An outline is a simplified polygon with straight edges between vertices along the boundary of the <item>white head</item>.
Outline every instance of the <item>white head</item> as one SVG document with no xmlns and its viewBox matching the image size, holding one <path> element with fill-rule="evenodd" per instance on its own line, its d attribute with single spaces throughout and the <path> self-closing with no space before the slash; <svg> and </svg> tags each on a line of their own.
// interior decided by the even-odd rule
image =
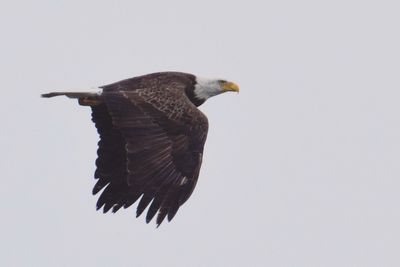
<svg viewBox="0 0 400 267">
<path fill-rule="evenodd" d="M 194 90 L 194 95 L 197 99 L 202 100 L 206 100 L 211 97 L 222 93 L 230 91 L 239 92 L 239 87 L 235 84 L 234 83 L 219 79 L 212 79 L 200 77 L 196 77 L 196 82 Z"/>
</svg>

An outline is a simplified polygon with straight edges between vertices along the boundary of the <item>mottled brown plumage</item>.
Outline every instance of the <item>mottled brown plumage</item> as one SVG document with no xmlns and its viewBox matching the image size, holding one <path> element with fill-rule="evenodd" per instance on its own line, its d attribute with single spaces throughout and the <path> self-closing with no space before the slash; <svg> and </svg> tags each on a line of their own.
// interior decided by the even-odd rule
<svg viewBox="0 0 400 267">
<path fill-rule="evenodd" d="M 137 216 L 141 215 L 145 209 L 149 206 L 145 221 L 149 223 L 158 212 L 156 222 L 159 226 L 166 217 L 170 220 L 174 217 L 179 208 L 191 195 L 197 182 L 202 161 L 204 144 L 206 140 L 208 128 L 208 122 L 206 117 L 196 106 L 202 104 L 206 99 L 196 97 L 195 87 L 197 83 L 196 76 L 190 74 L 173 72 L 163 72 L 132 78 L 101 87 L 102 92 L 98 94 L 90 93 L 52 93 L 43 95 L 43 97 L 62 95 L 78 99 L 80 104 L 92 106 L 92 118 L 100 136 L 98 147 L 95 176 L 97 182 L 93 189 L 93 194 L 97 194 L 103 189 L 97 203 L 97 209 L 103 208 L 104 213 L 110 210 L 116 212 L 122 207 L 127 208 L 140 199 L 137 209 Z"/>
</svg>

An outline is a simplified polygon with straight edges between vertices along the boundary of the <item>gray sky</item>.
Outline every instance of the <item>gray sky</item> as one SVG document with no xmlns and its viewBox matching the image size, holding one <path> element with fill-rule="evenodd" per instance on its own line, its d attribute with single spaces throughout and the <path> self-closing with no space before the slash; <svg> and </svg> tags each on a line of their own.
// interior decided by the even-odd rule
<svg viewBox="0 0 400 267">
<path fill-rule="evenodd" d="M 0 207 L 2 211 L 0 223 L 0 266 L 299 266 L 303 267 L 354 266 L 400 266 L 400 141 L 400 78 L 399 1 L 251 1 L 146 1 L 97 1 L 1 1 L 0 6 L 0 64 L 2 89 L 2 113 Z M 209 118 L 210 128 L 200 180 L 192 197 L 179 211 L 174 220 L 156 229 L 154 224 L 146 225 L 143 217 L 134 219 L 134 207 L 112 215 L 94 211 L 97 198 L 91 195 L 98 137 L 87 108 L 65 98 L 47 100 L 39 98 L 40 93 L 56 90 L 87 88 L 142 74 L 166 70 L 175 70 L 236 81 L 241 87 L 241 94 L 226 94 L 213 98 L 201 107 Z"/>
</svg>

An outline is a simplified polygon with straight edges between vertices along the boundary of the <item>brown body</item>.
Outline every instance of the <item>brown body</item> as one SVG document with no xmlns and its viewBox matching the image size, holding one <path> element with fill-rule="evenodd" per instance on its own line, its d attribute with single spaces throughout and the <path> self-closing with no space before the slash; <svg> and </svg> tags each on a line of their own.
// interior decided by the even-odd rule
<svg viewBox="0 0 400 267">
<path fill-rule="evenodd" d="M 207 117 L 196 107 L 205 101 L 194 98 L 193 90 L 195 83 L 195 76 L 190 74 L 165 72 L 147 75 L 125 80 L 101 87 L 103 91 L 99 94 L 87 93 L 53 93 L 42 95 L 48 97 L 63 95 L 78 99 L 80 104 L 91 106 L 92 110 L 92 118 L 100 136 L 95 176 L 98 181 L 93 190 L 94 195 L 105 187 L 97 202 L 97 208 L 106 212 L 111 209 L 114 213 L 122 207 L 127 208 L 135 202 L 142 196 L 137 209 L 138 217 L 151 202 L 146 218 L 148 223 L 158 211 L 157 224 L 161 223 L 167 215 L 170 221 L 179 208 L 191 195 L 198 179 L 208 127 Z"/>
</svg>

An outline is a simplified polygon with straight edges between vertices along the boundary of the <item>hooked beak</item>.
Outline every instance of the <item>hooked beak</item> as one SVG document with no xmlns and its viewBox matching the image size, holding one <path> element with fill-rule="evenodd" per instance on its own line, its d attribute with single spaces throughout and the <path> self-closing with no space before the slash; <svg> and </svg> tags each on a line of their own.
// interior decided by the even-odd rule
<svg viewBox="0 0 400 267">
<path fill-rule="evenodd" d="M 239 93 L 239 86 L 232 82 L 227 82 L 222 85 L 222 88 L 224 92 L 231 91 Z"/>
</svg>

